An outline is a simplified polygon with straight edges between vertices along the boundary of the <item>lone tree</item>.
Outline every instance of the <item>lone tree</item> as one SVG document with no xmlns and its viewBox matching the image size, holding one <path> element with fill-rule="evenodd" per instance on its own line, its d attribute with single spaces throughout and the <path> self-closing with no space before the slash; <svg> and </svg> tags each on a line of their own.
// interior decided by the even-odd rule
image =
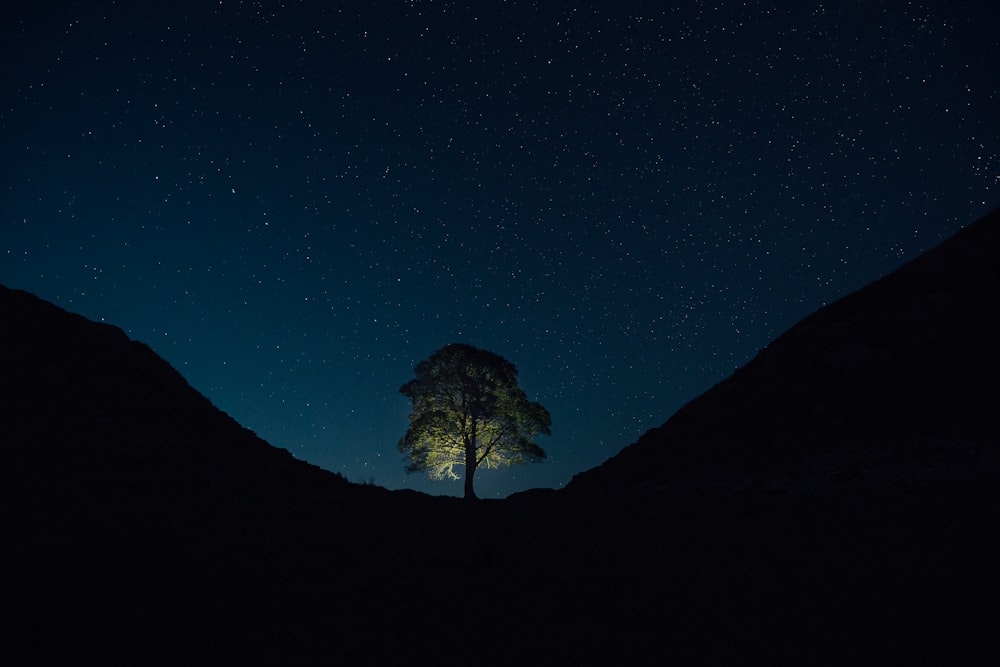
<svg viewBox="0 0 1000 667">
<path fill-rule="evenodd" d="M 465 344 L 453 343 L 439 349 L 428 359 L 419 363 L 415 370 L 416 377 L 401 387 L 400 392 L 412 400 L 409 429 L 398 444 L 398 449 L 409 457 L 407 473 L 427 471 L 432 479 L 459 479 L 454 466 L 464 466 L 464 498 L 476 499 L 472 481 L 479 467 L 493 468 L 543 460 L 547 454 L 532 440 L 536 434 L 550 435 L 551 418 L 549 412 L 538 403 L 529 401 L 517 383 L 517 369 L 512 363 L 497 354 Z"/>
</svg>

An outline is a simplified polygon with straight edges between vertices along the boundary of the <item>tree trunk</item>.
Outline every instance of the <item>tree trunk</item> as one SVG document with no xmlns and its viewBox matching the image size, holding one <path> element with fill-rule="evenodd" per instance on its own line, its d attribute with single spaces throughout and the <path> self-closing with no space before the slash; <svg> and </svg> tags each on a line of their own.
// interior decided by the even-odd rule
<svg viewBox="0 0 1000 667">
<path fill-rule="evenodd" d="M 471 470 L 467 470 L 464 482 L 464 500 L 477 500 L 473 487 L 473 475 Z"/>
<path fill-rule="evenodd" d="M 477 498 L 473 486 L 473 481 L 477 463 L 476 448 L 477 437 L 475 424 L 473 424 L 471 436 L 466 439 L 465 448 L 465 459 L 464 500 L 476 500 Z"/>
</svg>

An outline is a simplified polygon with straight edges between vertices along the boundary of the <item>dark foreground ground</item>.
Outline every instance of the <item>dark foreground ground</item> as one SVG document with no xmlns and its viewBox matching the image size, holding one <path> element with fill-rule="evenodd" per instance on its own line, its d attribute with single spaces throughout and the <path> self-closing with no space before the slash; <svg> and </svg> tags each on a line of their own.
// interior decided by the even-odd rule
<svg viewBox="0 0 1000 667">
<path fill-rule="evenodd" d="M 176 489 L 166 508 L 155 492 L 144 503 L 122 496 L 111 480 L 93 480 L 70 492 L 52 492 L 41 507 L 6 506 L 5 634 L 39 663 L 106 660 L 117 663 L 314 664 L 340 658 L 348 664 L 397 664 L 407 661 L 485 664 L 692 662 L 724 664 L 881 664 L 914 660 L 953 664 L 996 656 L 998 576 L 996 542 L 1000 503 L 994 490 L 961 486 L 909 489 L 844 498 L 815 498 L 761 493 L 685 504 L 616 504 L 548 495 L 474 504 L 370 489 L 296 490 L 299 512 L 274 511 L 277 498 L 230 497 L 209 505 Z"/>
</svg>

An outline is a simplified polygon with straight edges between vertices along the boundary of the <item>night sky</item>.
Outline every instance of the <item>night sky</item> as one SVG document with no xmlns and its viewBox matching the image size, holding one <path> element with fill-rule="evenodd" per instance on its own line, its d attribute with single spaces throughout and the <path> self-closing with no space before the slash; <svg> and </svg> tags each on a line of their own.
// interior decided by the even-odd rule
<svg viewBox="0 0 1000 667">
<path fill-rule="evenodd" d="M 492 498 L 535 486 L 558 487 L 614 454 L 731 372 L 799 319 L 933 246 L 1000 202 L 1000 49 L 994 0 L 718 2 L 205 2 L 8 2 L 0 12 L 0 184 L 0 284 L 25 290 L 92 319 L 113 323 L 163 356 L 216 405 L 275 446 L 357 482 L 460 496 L 462 486 L 406 474 L 396 444 L 407 428 L 408 400 L 397 392 L 417 363 L 448 342 L 465 342 L 499 353 L 519 366 L 522 387 L 553 414 L 553 434 L 538 441 L 550 456 L 544 464 L 477 473 L 478 495 Z"/>
</svg>

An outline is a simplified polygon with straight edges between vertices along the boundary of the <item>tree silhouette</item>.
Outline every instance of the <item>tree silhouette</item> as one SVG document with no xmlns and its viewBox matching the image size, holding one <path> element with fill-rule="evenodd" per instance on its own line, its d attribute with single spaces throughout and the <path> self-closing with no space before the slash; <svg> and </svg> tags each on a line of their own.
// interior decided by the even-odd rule
<svg viewBox="0 0 1000 667">
<path fill-rule="evenodd" d="M 401 387 L 400 392 L 412 400 L 409 429 L 398 444 L 398 449 L 409 457 L 408 473 L 427 471 L 432 479 L 461 479 L 453 468 L 464 465 L 464 498 L 476 499 L 472 481 L 479 467 L 493 468 L 543 460 L 547 455 L 533 440 L 536 434 L 550 434 L 551 418 L 549 412 L 538 403 L 529 401 L 517 382 L 517 369 L 512 363 L 497 354 L 465 344 L 453 343 L 440 348 L 428 359 L 419 363 L 415 370 L 416 377 Z"/>
</svg>

